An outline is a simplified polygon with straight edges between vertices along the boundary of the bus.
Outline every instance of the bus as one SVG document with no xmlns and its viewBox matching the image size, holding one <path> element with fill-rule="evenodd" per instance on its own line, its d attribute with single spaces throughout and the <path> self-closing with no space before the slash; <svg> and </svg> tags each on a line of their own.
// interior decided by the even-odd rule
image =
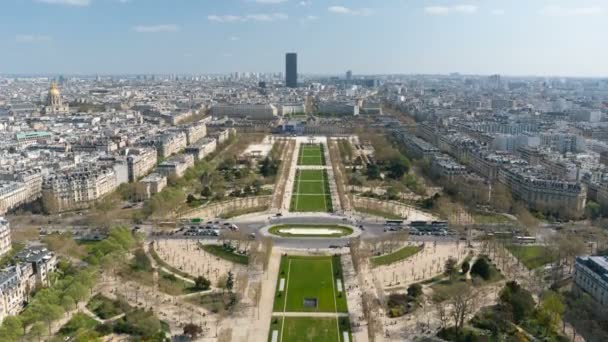
<svg viewBox="0 0 608 342">
<path fill-rule="evenodd" d="M 402 227 L 404 223 L 404 220 L 386 220 L 385 222 L 385 226 L 398 227 Z"/>
</svg>

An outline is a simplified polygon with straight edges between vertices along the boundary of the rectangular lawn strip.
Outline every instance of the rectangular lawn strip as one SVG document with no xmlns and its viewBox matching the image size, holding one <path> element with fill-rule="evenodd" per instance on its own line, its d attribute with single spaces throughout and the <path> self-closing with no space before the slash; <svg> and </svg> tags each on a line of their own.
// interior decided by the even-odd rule
<svg viewBox="0 0 608 342">
<path fill-rule="evenodd" d="M 326 256 L 315 257 L 302 256 L 282 256 L 276 287 L 273 312 L 348 312 L 341 264 L 339 255 L 334 257 Z M 304 299 L 317 299 L 317 308 L 304 306 Z M 338 291 L 336 279 L 340 279 L 342 283 L 342 292 Z M 281 279 L 285 279 L 284 291 L 279 291 Z"/>
<path fill-rule="evenodd" d="M 279 342 L 323 342 L 342 341 L 341 334 L 338 330 L 338 326 L 335 318 L 322 318 L 300 317 L 285 317 L 283 328 Z"/>
<path fill-rule="evenodd" d="M 535 269 L 545 265 L 557 261 L 557 256 L 552 253 L 547 247 L 538 245 L 529 246 L 511 245 L 506 247 L 515 257 L 529 269 Z"/>
<path fill-rule="evenodd" d="M 318 211 L 327 212 L 332 210 L 331 196 L 327 179 L 326 171 L 322 170 L 297 170 L 291 202 L 291 211 L 302 212 L 313 212 Z"/>
<path fill-rule="evenodd" d="M 281 334 L 283 323 L 283 317 L 271 317 L 271 321 L 270 328 L 268 336 L 268 342 L 272 342 L 272 339 L 273 331 L 277 331 L 277 337 L 276 342 L 280 342 L 281 340 Z"/>
<path fill-rule="evenodd" d="M 285 310 L 288 312 L 336 312 L 336 304 L 334 300 L 333 280 L 331 259 L 327 257 L 317 258 L 313 258 L 289 257 L 291 261 L 287 283 L 288 294 L 287 294 Z M 317 300 L 316 307 L 304 307 L 304 300 L 308 298 L 312 298 Z"/>
<path fill-rule="evenodd" d="M 301 144 L 300 147 L 298 159 L 298 165 L 303 165 L 318 166 L 325 165 L 325 162 L 323 146 L 320 144 L 315 144 L 311 145 L 307 144 Z"/>
<path fill-rule="evenodd" d="M 412 256 L 422 250 L 422 247 L 418 246 L 406 246 L 392 253 L 374 257 L 371 258 L 371 263 L 375 266 L 387 265 L 392 263 L 406 259 Z"/>
<path fill-rule="evenodd" d="M 247 265 L 249 261 L 249 257 L 245 255 L 238 254 L 227 250 L 221 245 L 217 245 L 209 244 L 207 245 L 199 244 L 204 251 L 209 253 L 220 258 L 236 263 L 240 264 Z"/>
<path fill-rule="evenodd" d="M 300 180 L 299 185 L 298 195 L 307 194 L 313 194 L 315 195 L 320 194 L 324 194 L 325 189 L 323 180 L 315 181 L 304 181 Z"/>
<path fill-rule="evenodd" d="M 346 289 L 344 280 L 343 275 L 343 270 L 341 264 L 341 256 L 331 256 L 334 282 L 334 293 L 336 301 L 336 312 L 348 312 Z M 338 280 L 342 283 L 342 291 L 339 291 L 337 284 Z"/>
</svg>

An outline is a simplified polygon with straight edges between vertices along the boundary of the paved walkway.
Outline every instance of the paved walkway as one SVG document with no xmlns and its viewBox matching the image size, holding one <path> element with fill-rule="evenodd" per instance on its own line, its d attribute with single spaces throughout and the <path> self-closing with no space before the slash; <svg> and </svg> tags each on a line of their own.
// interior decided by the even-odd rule
<svg viewBox="0 0 608 342">
<path fill-rule="evenodd" d="M 311 317 L 322 318 L 326 317 L 328 318 L 345 317 L 349 317 L 348 313 L 323 312 L 274 312 L 273 311 L 272 316 L 293 317 Z"/>
</svg>

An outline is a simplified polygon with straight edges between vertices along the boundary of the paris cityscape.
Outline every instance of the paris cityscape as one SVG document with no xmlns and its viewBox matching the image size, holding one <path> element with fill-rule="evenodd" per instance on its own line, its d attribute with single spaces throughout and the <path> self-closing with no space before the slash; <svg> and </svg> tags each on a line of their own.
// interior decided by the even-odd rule
<svg viewBox="0 0 608 342">
<path fill-rule="evenodd" d="M 608 342 L 608 52 L 601 42 L 608 10 L 600 0 L 542 0 L 536 5 L 522 0 L 458 3 L 447 1 L 363 1 L 228 0 L 219 2 L 116 0 L 8 0 L 0 6 L 5 50 L 0 60 L 0 342 L 46 341 L 363 342 L 386 341 L 547 341 Z M 568 41 L 557 43 L 548 30 Z"/>
</svg>

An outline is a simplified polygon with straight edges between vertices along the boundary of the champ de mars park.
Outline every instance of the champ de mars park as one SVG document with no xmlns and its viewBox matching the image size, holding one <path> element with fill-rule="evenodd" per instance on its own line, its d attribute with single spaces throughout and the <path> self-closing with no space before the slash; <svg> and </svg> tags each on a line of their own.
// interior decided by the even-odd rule
<svg viewBox="0 0 608 342">
<path fill-rule="evenodd" d="M 26 330 L 29 337 L 44 340 L 53 334 L 66 341 L 79 340 L 127 341 L 135 334 L 143 340 L 161 340 L 169 334 L 177 340 L 298 342 L 311 341 L 397 341 L 447 339 L 492 340 L 494 330 L 510 341 L 536 340 L 534 328 L 552 340 L 569 333 L 568 327 L 561 328 L 559 312 L 544 293 L 556 268 L 568 269 L 572 255 L 552 253 L 553 247 L 500 231 L 500 227 L 514 224 L 516 218 L 495 212 L 473 213 L 443 194 L 442 189 L 384 135 L 310 136 L 278 136 L 246 133 L 235 136 L 166 189 L 141 209 L 149 211 L 146 222 L 128 229 L 108 225 L 109 233 L 104 239 L 83 244 L 60 232 L 47 235 L 45 241 L 58 255 L 99 265 L 86 277 L 93 277 L 82 300 L 65 316 L 58 315 Z M 94 209 L 101 223 L 120 218 L 121 212 L 110 205 Z M 513 319 L 499 318 L 504 307 L 516 307 L 514 315 L 528 315 Z M 197 189 L 184 198 L 174 194 L 185 189 Z M 546 305 L 542 316 L 536 317 L 536 305 Z M 484 223 L 496 228 L 494 232 L 477 229 Z M 217 198 L 219 192 L 232 194 Z"/>
</svg>

